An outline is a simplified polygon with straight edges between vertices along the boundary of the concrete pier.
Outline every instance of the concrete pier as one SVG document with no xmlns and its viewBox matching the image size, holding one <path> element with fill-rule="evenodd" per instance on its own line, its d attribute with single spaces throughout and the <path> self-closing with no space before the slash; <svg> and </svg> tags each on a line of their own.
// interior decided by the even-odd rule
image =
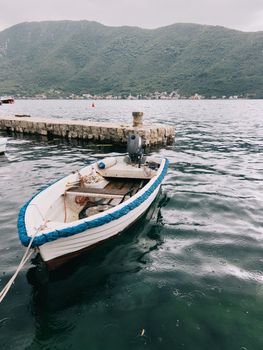
<svg viewBox="0 0 263 350">
<path fill-rule="evenodd" d="M 132 132 L 136 132 L 142 137 L 144 145 L 161 145 L 172 144 L 174 140 L 175 131 L 174 127 L 162 124 L 150 124 L 152 125 L 143 124 L 141 119 L 143 114 L 140 112 L 135 112 L 134 117 L 140 118 L 139 122 L 134 120 L 132 124 L 122 124 L 99 122 L 94 122 L 79 120 L 73 120 L 49 118 L 38 118 L 27 116 L 19 117 L 21 116 L 5 117 L 0 117 L 0 130 L 16 132 L 28 134 L 33 134 L 44 135 L 50 137 L 59 137 L 71 139 L 83 139 L 95 142 L 108 142 L 114 144 L 126 144 L 127 140 L 128 134 Z"/>
</svg>

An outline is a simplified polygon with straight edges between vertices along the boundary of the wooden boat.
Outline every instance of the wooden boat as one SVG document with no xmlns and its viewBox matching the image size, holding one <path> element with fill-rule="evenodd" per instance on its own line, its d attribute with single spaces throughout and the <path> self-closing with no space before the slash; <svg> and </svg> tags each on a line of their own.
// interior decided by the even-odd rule
<svg viewBox="0 0 263 350">
<path fill-rule="evenodd" d="M 55 267 L 74 255 L 78 254 L 84 250 L 123 231 L 137 220 L 149 207 L 156 197 L 167 170 L 169 162 L 166 158 L 144 157 L 139 162 L 133 161 L 131 156 L 119 156 L 117 157 L 108 157 L 103 160 L 85 167 L 80 170 L 61 179 L 40 192 L 21 208 L 18 219 L 18 229 L 20 239 L 23 245 L 28 246 L 32 240 L 32 247 L 37 248 L 42 258 L 50 268 Z"/>
<path fill-rule="evenodd" d="M 1 154 L 5 153 L 7 141 L 7 138 L 1 138 L 0 136 L 0 154 Z"/>
</svg>

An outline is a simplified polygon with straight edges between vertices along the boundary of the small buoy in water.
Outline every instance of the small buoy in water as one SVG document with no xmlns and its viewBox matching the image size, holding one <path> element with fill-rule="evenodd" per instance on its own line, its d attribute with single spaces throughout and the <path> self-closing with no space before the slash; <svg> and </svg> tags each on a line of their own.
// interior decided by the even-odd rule
<svg viewBox="0 0 263 350">
<path fill-rule="evenodd" d="M 95 107 L 95 105 L 96 104 L 92 103 L 92 107 Z"/>
</svg>

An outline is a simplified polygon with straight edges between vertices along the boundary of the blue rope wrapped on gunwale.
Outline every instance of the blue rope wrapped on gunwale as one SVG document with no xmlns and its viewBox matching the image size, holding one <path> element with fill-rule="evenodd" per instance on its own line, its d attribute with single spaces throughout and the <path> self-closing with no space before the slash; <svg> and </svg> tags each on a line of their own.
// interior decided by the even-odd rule
<svg viewBox="0 0 263 350">
<path fill-rule="evenodd" d="M 136 208 L 142 204 L 154 191 L 161 183 L 167 171 L 169 165 L 169 161 L 165 158 L 165 164 L 163 169 L 161 173 L 149 188 L 148 190 L 144 192 L 141 196 L 119 209 L 111 213 L 105 215 L 99 218 L 88 221 L 78 224 L 78 225 L 57 230 L 44 234 L 35 237 L 32 244 L 32 247 L 37 247 L 49 242 L 53 241 L 59 238 L 71 236 L 85 231 L 85 230 L 101 226 L 119 218 L 127 214 L 132 210 Z M 27 235 L 27 232 L 25 224 L 25 215 L 27 208 L 30 203 L 37 195 L 43 191 L 43 190 L 37 193 L 21 208 L 18 216 L 18 220 L 17 224 L 19 236 L 21 242 L 24 246 L 28 246 L 31 239 L 31 237 Z M 50 186 L 46 186 L 45 189 L 48 187 Z"/>
</svg>

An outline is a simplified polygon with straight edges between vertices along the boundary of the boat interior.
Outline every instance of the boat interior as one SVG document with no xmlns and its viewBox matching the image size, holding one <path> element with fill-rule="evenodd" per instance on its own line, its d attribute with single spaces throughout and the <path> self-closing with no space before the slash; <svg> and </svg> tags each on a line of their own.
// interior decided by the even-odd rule
<svg viewBox="0 0 263 350">
<path fill-rule="evenodd" d="M 107 157 L 80 170 L 74 172 L 47 189 L 42 196 L 37 196 L 30 204 L 27 211 L 27 225 L 28 231 L 33 233 L 36 229 L 42 232 L 47 232 L 60 228 L 67 227 L 69 223 L 98 215 L 119 205 L 120 205 L 134 196 L 140 191 L 157 175 L 163 158 L 146 156 L 142 155 L 141 142 L 139 135 L 131 135 L 128 144 L 128 155 L 124 156 L 111 157 Z"/>
<path fill-rule="evenodd" d="M 95 173 L 84 176 L 79 174 L 78 180 L 74 182 L 68 183 L 65 191 L 52 205 L 46 214 L 46 220 L 50 222 L 54 221 L 62 223 L 67 223 L 83 219 L 101 213 L 118 205 L 124 202 L 133 196 L 145 186 L 156 174 L 159 164 L 157 164 L 156 169 L 145 168 L 131 167 L 131 165 L 125 169 L 119 169 L 115 166 Z"/>
<path fill-rule="evenodd" d="M 82 182 L 67 189 L 62 196 L 61 195 L 49 210 L 46 216 L 47 221 L 51 221 L 62 222 L 66 223 L 79 220 L 101 213 L 124 202 L 133 196 L 148 183 L 149 179 L 116 178 L 104 178 L 102 177 L 92 184 L 87 184 Z"/>
<path fill-rule="evenodd" d="M 79 185 L 79 186 L 70 188 L 65 194 L 65 199 L 72 210 L 75 206 L 76 203 L 79 207 L 77 219 L 81 219 L 95 215 L 111 208 L 124 202 L 128 199 L 134 195 L 148 183 L 149 179 L 142 179 L 121 178 L 107 178 L 103 180 L 108 183 L 102 188 L 91 186 L 86 187 Z M 74 204 L 72 203 L 74 200 Z"/>
</svg>

